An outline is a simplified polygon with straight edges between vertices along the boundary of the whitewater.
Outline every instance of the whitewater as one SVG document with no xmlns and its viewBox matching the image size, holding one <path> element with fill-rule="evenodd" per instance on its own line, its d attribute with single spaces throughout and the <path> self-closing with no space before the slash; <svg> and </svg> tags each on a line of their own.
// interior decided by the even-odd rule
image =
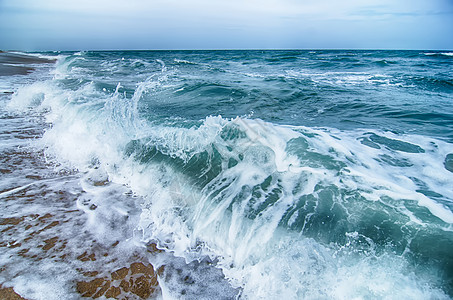
<svg viewBox="0 0 453 300">
<path fill-rule="evenodd" d="M 9 287 L 26 299 L 132 298 L 203 299 L 451 299 L 453 291 L 453 56 L 445 51 L 392 51 L 316 50 L 234 51 L 109 51 L 22 53 L 3 54 L 6 60 L 21 57 L 24 61 L 10 65 L 27 68 L 26 73 L 0 76 L 0 152 L 0 193 L 1 221 L 0 286 Z"/>
</svg>

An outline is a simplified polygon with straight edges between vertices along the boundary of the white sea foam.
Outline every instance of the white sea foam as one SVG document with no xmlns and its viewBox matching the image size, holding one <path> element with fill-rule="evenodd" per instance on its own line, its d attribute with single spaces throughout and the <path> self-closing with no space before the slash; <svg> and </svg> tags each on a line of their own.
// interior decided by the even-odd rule
<svg viewBox="0 0 453 300">
<path fill-rule="evenodd" d="M 53 81 L 42 82 L 21 88 L 12 98 L 9 107 L 18 110 L 35 109 L 48 112 L 47 119 L 52 125 L 37 144 L 46 151 L 48 157 L 86 173 L 79 181 L 81 187 L 91 197 L 79 197 L 77 206 L 88 218 L 86 228 L 100 238 L 114 234 L 108 224 L 110 220 L 130 219 L 126 226 L 134 226 L 137 243 L 155 241 L 162 247 L 189 261 L 200 260 L 207 255 L 218 261 L 218 265 L 235 287 L 241 287 L 245 299 L 270 298 L 306 299 L 387 298 L 425 299 L 431 297 L 442 299 L 447 297 L 429 283 L 424 274 L 413 274 L 405 258 L 391 252 L 375 253 L 372 239 L 357 233 L 343 233 L 349 242 L 342 246 L 325 243 L 304 236 L 304 231 L 314 212 L 306 216 L 304 225 L 299 229 L 285 228 L 281 223 L 290 208 L 296 207 L 301 198 L 313 196 L 315 208 L 322 206 L 320 194 L 324 191 L 334 190 L 328 201 L 343 208 L 351 222 L 361 215 L 362 201 L 380 203 L 411 226 L 430 226 L 452 230 L 453 214 L 446 204 L 452 201 L 453 175 L 442 166 L 445 156 L 453 151 L 452 144 L 431 138 L 376 131 L 342 131 L 330 128 L 282 126 L 255 119 L 242 118 L 228 119 L 217 116 L 208 117 L 191 127 L 145 122 L 138 114 L 137 104 L 145 90 L 163 83 L 154 76 L 139 84 L 131 100 L 119 93 L 120 85 L 112 96 L 99 92 L 89 83 L 74 91 L 62 90 Z M 151 160 L 143 163 L 125 154 L 125 148 L 133 139 L 142 142 L 145 147 L 153 147 L 170 159 L 179 159 L 186 163 L 198 154 L 207 153 L 209 158 L 220 155 L 222 159 L 221 170 L 203 186 L 193 184 L 194 179 L 173 165 Z M 124 184 L 142 197 L 138 204 L 110 200 L 108 195 L 121 193 Z M 427 222 L 406 206 L 407 201 L 427 209 L 436 221 Z M 27 294 L 40 293 L 38 288 L 27 289 L 22 282 L 16 282 L 17 289 Z M 105 181 L 120 184 L 95 189 L 91 183 Z M 369 75 L 349 75 L 341 80 L 369 80 Z M 296 225 L 303 211 L 292 214 L 289 225 Z M 228 130 L 237 130 L 237 135 L 224 137 Z M 425 196 L 431 191 L 441 195 L 436 198 Z M 350 196 L 341 196 L 337 190 L 346 191 Z M 59 66 L 62 76 L 69 70 Z M 210 160 L 206 169 L 214 168 Z M 365 242 L 364 250 L 356 246 Z M 91 204 L 99 208 L 92 211 Z M 230 159 L 236 163 L 229 166 Z"/>
<path fill-rule="evenodd" d="M 28 56 L 36 57 L 50 60 L 54 60 L 58 59 L 62 57 L 61 55 L 48 55 L 41 53 L 36 53 L 24 52 L 12 51 L 8 53 L 10 53 L 23 55 Z"/>
<path fill-rule="evenodd" d="M 448 223 L 453 223 L 452 214 L 448 209 L 419 193 L 410 178 L 421 172 L 428 176 L 433 163 L 441 171 L 441 155 L 427 147 L 432 140 L 424 141 L 425 153 L 403 153 L 384 148 L 376 149 L 363 145 L 357 140 L 362 134 L 301 127 L 293 128 L 276 126 L 257 120 L 240 119 L 226 120 L 219 117 L 209 117 L 198 128 L 153 127 L 147 137 L 162 153 L 185 160 L 219 142 L 219 132 L 226 126 L 238 126 L 247 135 L 241 144 L 234 144 L 236 152 L 244 154 L 244 159 L 235 167 L 225 171 L 204 191 L 195 190 L 178 171 L 160 166 L 141 166 L 132 161 L 123 161 L 122 148 L 130 139 L 122 127 L 111 123 L 111 113 L 104 112 L 95 116 L 91 110 L 65 103 L 69 97 L 60 95 L 44 83 L 20 91 L 11 103 L 12 107 L 41 105 L 51 107 L 53 127 L 47 131 L 41 142 L 47 147 L 48 154 L 69 162 L 80 170 L 88 170 L 93 161 L 98 161 L 110 180 L 129 185 L 147 199 L 140 217 L 140 226 L 143 240 L 159 240 L 161 245 L 190 260 L 207 253 L 219 258 L 225 273 L 236 285 L 243 287 L 245 296 L 285 295 L 291 298 L 337 297 L 341 295 L 353 295 L 364 289 L 369 292 L 357 296 L 388 296 L 394 292 L 394 285 L 384 281 L 377 287 L 372 287 L 362 270 L 358 279 L 356 270 L 371 269 L 377 267 L 359 262 L 354 266 L 334 268 L 330 251 L 313 241 L 298 237 L 289 238 L 277 228 L 286 209 L 295 202 L 295 195 L 291 194 L 299 180 L 305 180 L 305 187 L 298 195 L 314 193 L 316 184 L 321 182 L 359 190 L 366 198 L 380 200 L 386 195 L 394 199 L 410 199 L 429 209 L 433 215 Z M 236 202 L 232 201 L 242 187 L 260 184 L 270 174 L 278 174 L 279 180 L 271 183 L 276 189 L 279 184 L 283 193 L 277 203 L 265 210 L 252 222 L 246 217 L 249 198 Z M 344 174 L 341 183 L 332 170 L 304 166 L 294 154 L 287 153 L 286 148 L 289 140 L 313 135 L 307 140 L 312 150 L 347 164 L 348 175 Z M 426 182 L 433 190 L 445 192 L 448 198 L 452 179 L 446 170 L 443 175 L 433 176 Z M 400 171 L 378 162 L 377 157 L 388 154 L 410 161 L 415 166 Z M 98 218 L 109 218 L 86 208 L 89 218 L 88 227 L 102 231 Z M 380 268 L 372 272 L 386 274 L 392 267 L 383 258 L 376 257 L 381 263 Z M 22 99 L 27 94 L 44 94 L 39 102 Z M 435 141 L 442 153 L 452 152 L 451 145 Z M 222 185 L 222 181 L 226 181 L 224 192 L 213 198 L 209 196 Z M 410 280 L 401 273 L 394 273 L 391 280 Z M 320 277 L 327 281 L 331 291 L 326 291 L 319 283 Z M 422 289 L 412 297 L 422 299 L 427 291 Z M 354 288 L 348 285 L 352 275 L 357 280 Z M 418 289 L 414 279 L 410 279 L 411 289 Z M 406 137 L 407 141 L 420 141 L 420 137 Z M 202 242 L 203 247 L 194 253 L 198 242 Z M 350 279 L 335 280 L 340 275 Z M 119 208 L 120 215 L 128 209 Z M 190 222 L 184 221 L 186 217 L 193 218 Z M 93 204 L 100 205 L 96 199 Z"/>
<path fill-rule="evenodd" d="M 174 62 L 181 64 L 190 64 L 197 65 L 197 63 L 186 60 L 180 59 L 176 59 L 175 57 Z"/>
<path fill-rule="evenodd" d="M 350 164 L 350 175 L 340 181 L 334 178 L 334 172 L 327 170 L 318 170 L 296 165 L 292 156 L 279 156 L 279 143 L 263 143 L 273 151 L 267 152 L 262 150 L 255 151 L 257 144 L 261 144 L 262 135 L 254 136 L 257 131 L 255 125 L 267 129 L 263 136 L 270 135 L 282 141 L 298 136 L 297 132 L 254 120 L 241 120 L 245 129 L 253 132 L 247 142 L 244 161 L 233 168 L 224 172 L 212 189 L 207 188 L 201 193 L 186 185 L 186 181 L 173 171 L 166 171 L 176 185 L 167 190 L 171 195 L 159 193 L 157 199 L 173 199 L 175 205 L 187 213 L 192 209 L 183 203 L 196 207 L 191 222 L 183 222 L 169 213 L 168 202 L 161 200 L 142 211 L 141 226 L 149 229 L 149 238 L 154 235 L 171 242 L 162 244 L 190 260 L 194 258 L 194 250 L 219 258 L 225 273 L 235 285 L 242 287 L 246 296 L 253 298 L 268 295 L 284 295 L 289 298 L 315 298 L 324 297 L 341 299 L 347 295 L 354 295 L 358 297 L 388 297 L 396 292 L 394 282 L 405 282 L 406 289 L 398 290 L 402 298 L 409 295 L 415 299 L 423 299 L 428 295 L 437 294 L 439 298 L 444 298 L 442 292 L 419 284 L 417 277 L 405 276 L 405 260 L 397 256 L 373 256 L 369 260 L 359 255 L 356 261 L 343 265 L 333 258 L 330 250 L 311 240 L 283 232 L 278 227 L 279 221 L 289 205 L 293 203 L 295 196 L 284 192 L 278 202 L 264 211 L 253 221 L 245 217 L 247 209 L 246 205 L 250 198 L 238 202 L 234 200 L 242 187 L 257 185 L 275 171 L 282 172 L 280 183 L 285 191 L 292 191 L 299 178 L 294 173 L 307 177 L 305 188 L 299 195 L 313 193 L 317 183 L 326 182 L 361 190 L 364 197 L 384 201 L 383 196 L 389 196 L 395 199 L 410 199 L 429 209 L 433 214 L 448 223 L 452 220 L 449 210 L 415 191 L 416 187 L 408 177 L 402 178 L 402 174 L 392 174 L 371 157 L 365 159 L 367 146 L 357 143 L 357 134 L 350 133 L 338 140 L 339 131 L 334 136 L 331 132 L 300 127 L 296 129 L 307 134 L 315 134 L 316 138 L 311 140 L 318 151 L 356 162 L 360 158 L 364 160 L 358 165 Z M 379 275 L 379 283 L 371 282 L 367 278 L 374 272 Z M 285 173 L 285 168 L 280 167 L 291 165 L 295 167 L 295 171 Z M 357 149 L 346 146 L 345 140 L 349 139 Z M 354 277 L 356 284 L 351 287 L 349 283 Z M 384 275 L 390 273 L 392 279 L 388 281 Z M 213 197 L 215 190 L 224 190 Z M 408 211 L 408 219 L 413 220 L 412 216 Z M 395 269 L 395 262 L 401 266 Z M 300 282 L 302 276 L 307 282 Z M 373 147 L 368 150 L 378 152 Z M 200 248 L 200 241 L 205 247 Z M 238 118 L 232 122 L 238 123 Z"/>
<path fill-rule="evenodd" d="M 428 56 L 439 55 L 449 56 L 453 56 L 453 52 L 432 52 L 428 53 L 423 53 L 423 54 Z"/>
<path fill-rule="evenodd" d="M 396 86 L 401 86 L 404 84 L 398 80 L 390 75 L 382 74 L 372 74 L 365 72 L 329 72 L 315 73 L 308 71 L 296 71 L 292 70 L 287 72 L 283 75 L 279 75 L 285 78 L 306 79 L 310 80 L 317 84 L 325 84 L 339 86 L 373 85 Z"/>
</svg>

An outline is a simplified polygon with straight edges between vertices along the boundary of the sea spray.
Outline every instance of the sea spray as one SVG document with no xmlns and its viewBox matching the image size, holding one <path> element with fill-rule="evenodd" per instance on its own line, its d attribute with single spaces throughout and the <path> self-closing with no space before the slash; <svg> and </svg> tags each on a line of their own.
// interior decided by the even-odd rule
<svg viewBox="0 0 453 300">
<path fill-rule="evenodd" d="M 101 237 L 120 228 L 110 225 L 124 219 L 132 239 L 139 245 L 156 244 L 158 248 L 183 258 L 196 275 L 194 262 L 208 263 L 220 269 L 243 299 L 275 298 L 302 299 L 390 298 L 447 299 L 451 293 L 452 225 L 453 174 L 448 168 L 448 159 L 453 151 L 450 120 L 453 108 L 444 101 L 452 93 L 442 72 L 425 76 L 423 68 L 414 78 L 412 67 L 420 61 L 449 69 L 448 56 L 419 54 L 411 52 L 391 52 L 394 65 L 382 63 L 390 53 L 338 52 L 241 52 L 241 58 L 236 57 L 237 52 L 86 52 L 61 58 L 52 79 L 20 87 L 8 106 L 20 111 L 34 110 L 45 116 L 50 128 L 34 143 L 56 166 L 81 171 L 80 185 L 91 197 L 78 197 L 77 208 L 88 216 L 87 228 Z M 163 294 L 186 299 L 189 284 L 162 277 Z M 208 289 L 221 291 L 221 281 L 214 280 Z M 115 185 L 133 191 L 128 193 Z"/>
</svg>

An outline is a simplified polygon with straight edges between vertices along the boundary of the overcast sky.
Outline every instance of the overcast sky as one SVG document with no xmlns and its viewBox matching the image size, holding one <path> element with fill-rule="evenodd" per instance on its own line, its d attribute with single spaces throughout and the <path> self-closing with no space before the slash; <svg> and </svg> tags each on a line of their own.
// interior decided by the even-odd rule
<svg viewBox="0 0 453 300">
<path fill-rule="evenodd" d="M 453 0 L 130 0 L 124 1 L 104 0 L 0 0 L 0 50 L 69 50 L 134 49 L 333 49 L 453 49 Z"/>
</svg>

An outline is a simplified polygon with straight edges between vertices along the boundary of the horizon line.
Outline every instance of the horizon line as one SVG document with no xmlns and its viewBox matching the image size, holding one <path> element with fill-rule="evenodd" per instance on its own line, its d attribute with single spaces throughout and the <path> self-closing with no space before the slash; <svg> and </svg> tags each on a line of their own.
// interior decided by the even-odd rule
<svg viewBox="0 0 453 300">
<path fill-rule="evenodd" d="M 6 50 L 0 49 L 0 53 L 3 52 L 5 53 L 10 52 L 25 52 L 23 53 L 32 52 L 85 52 L 83 51 L 92 52 L 102 52 L 129 51 L 133 52 L 146 51 L 453 51 L 453 49 L 408 49 L 386 48 L 203 48 L 191 49 L 187 48 L 165 49 L 166 48 L 158 49 L 123 49 L 119 48 L 115 49 L 111 48 L 107 48 L 105 49 L 83 49 L 61 50 L 50 49 L 46 50 L 26 50 L 12 49 Z"/>
</svg>

